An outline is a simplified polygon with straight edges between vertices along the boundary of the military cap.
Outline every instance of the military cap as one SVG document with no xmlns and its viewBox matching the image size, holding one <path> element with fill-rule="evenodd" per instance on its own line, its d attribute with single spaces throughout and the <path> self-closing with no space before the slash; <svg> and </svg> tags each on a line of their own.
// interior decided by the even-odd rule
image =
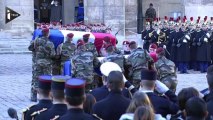
<svg viewBox="0 0 213 120">
<path fill-rule="evenodd" d="M 141 71 L 141 80 L 146 80 L 153 81 L 157 80 L 157 72 L 153 70 L 143 69 Z"/>
<path fill-rule="evenodd" d="M 129 45 L 131 43 L 128 41 L 123 41 L 123 45 Z"/>
<path fill-rule="evenodd" d="M 111 42 L 111 38 L 109 36 L 105 36 L 103 40 L 106 42 L 109 42 L 107 43 Z"/>
<path fill-rule="evenodd" d="M 73 79 L 68 80 L 65 85 L 65 92 L 66 96 L 73 97 L 79 97 L 85 95 L 85 87 L 86 83 L 85 80 L 75 78 L 71 78 Z"/>
<path fill-rule="evenodd" d="M 50 90 L 51 88 L 52 76 L 50 75 L 43 75 L 38 77 L 39 83 L 39 88 L 45 90 Z"/>
<path fill-rule="evenodd" d="M 53 76 L 52 75 L 52 80 L 51 89 L 54 90 L 64 90 L 65 86 L 65 82 L 72 77 L 69 76 L 57 75 Z"/>
<path fill-rule="evenodd" d="M 90 34 L 87 34 L 83 35 L 83 38 L 89 38 L 90 36 Z"/>
<path fill-rule="evenodd" d="M 135 41 L 131 41 L 129 44 L 129 46 L 136 44 L 136 42 Z"/>
<path fill-rule="evenodd" d="M 150 19 L 146 19 L 146 25 L 150 25 Z"/>
<path fill-rule="evenodd" d="M 77 44 L 81 42 L 85 42 L 83 40 L 79 39 L 77 42 Z"/>
<path fill-rule="evenodd" d="M 122 71 L 119 65 L 113 62 L 106 62 L 102 64 L 100 68 L 101 73 L 105 76 L 108 76 L 111 71 L 118 71 L 122 72 Z"/>
<path fill-rule="evenodd" d="M 72 33 L 68 33 L 70 34 L 67 34 L 68 39 L 69 38 L 73 38 L 74 34 Z"/>
<path fill-rule="evenodd" d="M 78 41 L 77 46 L 77 48 L 85 44 L 84 42 L 80 41 Z"/>
<path fill-rule="evenodd" d="M 150 48 L 157 49 L 157 45 L 153 43 L 150 45 Z"/>
<path fill-rule="evenodd" d="M 157 49 L 156 52 L 157 54 L 161 53 L 165 51 L 162 47 L 161 47 Z"/>
</svg>

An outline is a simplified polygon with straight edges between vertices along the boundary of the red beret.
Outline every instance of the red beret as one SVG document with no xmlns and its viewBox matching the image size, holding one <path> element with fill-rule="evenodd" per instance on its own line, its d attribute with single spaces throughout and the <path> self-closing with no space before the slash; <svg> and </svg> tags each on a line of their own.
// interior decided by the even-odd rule
<svg viewBox="0 0 213 120">
<path fill-rule="evenodd" d="M 105 36 L 103 40 L 108 43 L 109 42 L 111 42 L 111 38 L 109 36 Z"/>
<path fill-rule="evenodd" d="M 43 28 L 42 31 L 44 33 L 48 33 L 49 31 L 49 29 L 47 28 Z"/>
<path fill-rule="evenodd" d="M 129 45 L 131 43 L 128 41 L 123 41 L 123 45 Z"/>
<path fill-rule="evenodd" d="M 157 49 L 156 52 L 158 54 L 165 51 L 164 50 L 161 46 L 160 48 Z"/>
<path fill-rule="evenodd" d="M 84 43 L 83 41 L 82 41 L 78 41 L 77 46 L 77 48 L 85 44 Z"/>
<path fill-rule="evenodd" d="M 77 44 L 81 42 L 85 42 L 83 40 L 79 39 L 77 42 Z"/>
<path fill-rule="evenodd" d="M 72 33 L 68 33 L 70 34 L 67 34 L 68 39 L 69 38 L 73 38 L 74 34 Z"/>
<path fill-rule="evenodd" d="M 90 36 L 90 34 L 87 34 L 83 35 L 83 38 L 89 38 Z"/>
<path fill-rule="evenodd" d="M 150 48 L 157 49 L 157 45 L 153 43 L 153 44 L 150 45 Z"/>
</svg>

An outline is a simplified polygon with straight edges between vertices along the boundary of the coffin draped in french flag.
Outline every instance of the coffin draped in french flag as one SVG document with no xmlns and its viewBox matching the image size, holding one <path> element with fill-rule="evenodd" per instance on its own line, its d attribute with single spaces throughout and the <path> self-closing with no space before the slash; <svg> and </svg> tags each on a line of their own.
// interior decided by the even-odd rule
<svg viewBox="0 0 213 120">
<path fill-rule="evenodd" d="M 109 36 L 111 38 L 111 42 L 115 47 L 116 43 L 116 39 L 115 36 L 112 35 L 107 33 L 98 33 L 86 32 L 78 31 L 62 30 L 54 29 L 50 29 L 50 34 L 49 38 L 54 44 L 55 48 L 57 48 L 57 46 L 66 41 L 66 38 L 67 34 L 72 33 L 74 34 L 73 41 L 72 41 L 75 45 L 79 39 L 83 39 L 83 35 L 86 34 L 90 34 L 90 36 L 89 41 L 95 44 L 97 51 L 99 52 L 101 48 L 103 43 L 103 39 L 105 36 Z M 42 31 L 41 29 L 37 29 L 34 31 L 33 38 L 31 39 L 35 40 L 36 38 L 41 36 L 42 35 Z"/>
</svg>

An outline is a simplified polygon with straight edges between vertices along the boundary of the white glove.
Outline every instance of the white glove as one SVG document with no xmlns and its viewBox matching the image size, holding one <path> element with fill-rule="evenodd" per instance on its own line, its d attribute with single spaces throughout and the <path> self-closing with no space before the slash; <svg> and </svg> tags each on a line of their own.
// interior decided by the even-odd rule
<svg viewBox="0 0 213 120">
<path fill-rule="evenodd" d="M 160 29 L 158 29 L 157 32 L 158 36 L 160 33 Z"/>
<path fill-rule="evenodd" d="M 185 38 L 187 38 L 187 40 L 190 40 L 190 36 L 189 35 L 185 35 Z"/>
<path fill-rule="evenodd" d="M 183 43 L 187 43 L 187 40 L 185 39 L 184 38 Z"/>
<path fill-rule="evenodd" d="M 51 2 L 51 6 L 52 5 L 54 4 L 54 0 Z"/>
<path fill-rule="evenodd" d="M 158 80 L 154 83 L 156 84 L 155 90 L 156 88 L 156 91 L 162 94 L 167 92 L 169 89 L 167 86 Z"/>
<path fill-rule="evenodd" d="M 204 42 L 208 42 L 208 39 L 206 38 L 204 38 Z"/>
<path fill-rule="evenodd" d="M 127 80 L 123 74 L 123 82 L 126 83 L 127 81 Z"/>
<path fill-rule="evenodd" d="M 166 49 L 167 48 L 166 45 L 163 45 L 163 48 Z"/>
<path fill-rule="evenodd" d="M 209 38 L 210 38 L 210 34 L 208 33 L 205 35 Z"/>
</svg>

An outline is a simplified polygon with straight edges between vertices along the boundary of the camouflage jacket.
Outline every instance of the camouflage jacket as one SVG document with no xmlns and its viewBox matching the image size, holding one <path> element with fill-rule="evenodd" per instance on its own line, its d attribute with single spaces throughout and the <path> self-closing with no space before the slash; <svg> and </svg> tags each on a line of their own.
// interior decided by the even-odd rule
<svg viewBox="0 0 213 120">
<path fill-rule="evenodd" d="M 35 42 L 34 45 L 35 50 L 36 54 L 36 58 L 37 60 L 40 59 L 44 59 L 52 61 L 50 60 L 53 58 L 54 58 L 56 53 L 55 52 L 54 44 L 47 38 L 46 37 L 42 37 L 37 39 L 33 42 Z"/>
<path fill-rule="evenodd" d="M 93 82 L 94 76 L 93 77 L 94 71 L 93 73 L 94 67 L 99 67 L 100 65 L 100 63 L 96 56 L 94 56 L 92 52 L 86 51 L 77 51 L 75 55 L 73 56 L 71 60 L 72 66 L 73 77 L 80 78 L 86 80 L 87 83 L 90 84 Z"/>
<path fill-rule="evenodd" d="M 163 57 L 159 58 L 159 59 L 155 64 L 156 68 L 158 72 L 158 76 L 160 81 L 161 79 L 166 77 L 169 76 L 176 76 L 176 70 L 175 70 L 176 68 L 174 62 L 173 63 L 170 59 L 169 61 L 166 57 Z"/>
<path fill-rule="evenodd" d="M 90 42 L 89 42 L 85 44 L 86 50 L 93 53 L 97 58 L 98 54 L 98 53 L 94 44 Z"/>
<path fill-rule="evenodd" d="M 75 44 L 68 41 L 66 41 L 66 42 L 62 44 L 58 47 L 60 47 L 59 50 L 60 48 L 59 53 L 61 56 L 61 61 L 63 62 L 71 59 L 72 55 L 73 56 L 76 49 L 76 48 Z"/>
<path fill-rule="evenodd" d="M 124 65 L 125 59 L 123 55 L 121 54 L 111 53 L 113 54 L 110 54 L 102 60 L 104 61 L 102 62 L 113 62 L 117 64 L 121 67 L 122 71 L 124 71 Z"/>
<path fill-rule="evenodd" d="M 156 10 L 153 8 L 149 8 L 146 10 L 145 17 L 147 18 L 151 18 L 151 20 L 152 22 L 155 17 L 156 19 Z"/>
<path fill-rule="evenodd" d="M 147 51 L 138 48 L 138 49 L 133 50 L 126 60 L 125 62 L 125 66 L 128 66 L 129 68 L 128 67 L 129 71 L 129 75 L 128 75 L 130 79 L 135 80 L 140 80 L 141 78 L 141 69 L 143 68 L 147 68 L 148 66 L 148 61 L 151 61 L 152 59 L 147 52 Z"/>
</svg>

